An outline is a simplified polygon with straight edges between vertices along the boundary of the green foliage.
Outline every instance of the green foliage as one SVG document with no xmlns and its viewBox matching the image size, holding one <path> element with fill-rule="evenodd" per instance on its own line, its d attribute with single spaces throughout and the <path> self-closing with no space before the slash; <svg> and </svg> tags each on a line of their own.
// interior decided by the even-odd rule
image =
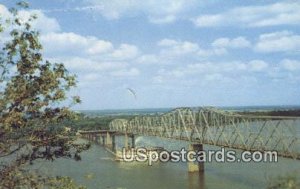
<svg viewBox="0 0 300 189">
<path fill-rule="evenodd" d="M 71 178 L 67 177 L 51 177 L 45 176 L 37 171 L 32 171 L 19 167 L 11 169 L 11 166 L 10 168 L 11 170 L 4 172 L 4 175 L 0 175 L 10 179 L 0 179 L 1 181 L 1 188 L 7 188 L 11 189 L 12 188 L 21 189 L 25 188 L 40 189 L 46 188 L 53 189 L 85 189 L 85 187 L 79 185 L 74 182 Z"/>
<path fill-rule="evenodd" d="M 9 30 L 10 40 L 0 46 L 3 47 L 0 51 L 0 162 L 7 162 L 0 165 L 0 182 L 1 188 L 15 188 L 22 183 L 32 184 L 32 188 L 37 188 L 40 180 L 34 177 L 27 177 L 30 174 L 22 174 L 23 170 L 18 167 L 28 163 L 32 163 L 37 159 L 53 160 L 56 158 L 70 158 L 76 160 L 80 160 L 79 153 L 83 150 L 87 149 L 90 145 L 82 144 L 77 144 L 74 142 L 76 138 L 65 131 L 62 122 L 76 118 L 76 114 L 70 110 L 70 106 L 75 104 L 81 102 L 78 96 L 69 99 L 67 93 L 70 89 L 76 86 L 76 77 L 68 72 L 62 63 L 52 63 L 44 60 L 41 52 L 42 46 L 39 40 L 39 33 L 31 27 L 31 23 L 37 18 L 34 14 L 27 20 L 22 20 L 18 14 L 18 9 L 12 7 L 11 12 L 12 18 L 5 22 L 9 25 L 5 27 L 0 24 L 0 33 L 4 30 Z M 17 4 L 21 8 L 27 8 L 29 4 L 21 2 Z M 62 103 L 67 104 L 70 99 L 69 106 L 61 106 Z M 18 177 L 17 175 L 25 175 L 26 177 Z M 10 161 L 4 161 L 5 158 Z"/>
<path fill-rule="evenodd" d="M 82 186 L 78 186 L 73 180 L 68 177 L 57 177 L 49 179 L 48 184 L 50 189 L 84 189 L 86 188 Z"/>
<path fill-rule="evenodd" d="M 80 114 L 77 118 L 76 120 L 69 120 L 62 123 L 62 124 L 72 128 L 74 131 L 81 130 L 108 130 L 109 128 L 109 124 L 112 120 L 117 119 L 130 119 L 134 117 L 133 115 L 118 115 L 112 116 L 108 115 L 106 116 L 90 117 L 83 114 Z"/>
</svg>

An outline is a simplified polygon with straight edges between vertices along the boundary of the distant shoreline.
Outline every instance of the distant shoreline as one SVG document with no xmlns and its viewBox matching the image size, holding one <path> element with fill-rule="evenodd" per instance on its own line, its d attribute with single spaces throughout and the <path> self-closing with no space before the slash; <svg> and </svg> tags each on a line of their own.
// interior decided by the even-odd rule
<svg viewBox="0 0 300 189">
<path fill-rule="evenodd" d="M 127 108 L 113 109 L 115 108 L 109 109 L 74 109 L 74 111 L 83 112 L 120 112 L 135 111 L 139 112 L 140 111 L 151 111 L 162 110 L 160 111 L 167 110 L 172 110 L 177 108 L 186 107 L 196 108 L 203 107 L 213 107 L 224 110 L 235 110 L 235 111 L 248 109 L 249 110 L 255 110 L 259 109 L 264 110 L 271 110 L 293 109 L 300 109 L 300 105 L 255 105 L 235 106 L 217 106 L 209 105 L 205 105 L 203 106 L 188 106 L 168 107 L 148 108 Z"/>
<path fill-rule="evenodd" d="M 289 116 L 300 116 L 300 106 L 298 105 L 286 105 L 282 106 L 251 106 L 221 107 L 215 107 L 226 111 L 233 111 L 237 113 L 246 114 L 258 115 Z M 78 112 L 82 113 L 87 116 L 91 117 L 98 116 L 113 116 L 132 115 L 130 116 L 139 115 L 149 115 L 165 113 L 171 111 L 176 108 L 146 108 L 144 109 L 122 109 L 116 110 L 118 109 L 112 110 L 78 110 Z M 193 108 L 198 108 L 196 107 L 190 107 Z"/>
</svg>

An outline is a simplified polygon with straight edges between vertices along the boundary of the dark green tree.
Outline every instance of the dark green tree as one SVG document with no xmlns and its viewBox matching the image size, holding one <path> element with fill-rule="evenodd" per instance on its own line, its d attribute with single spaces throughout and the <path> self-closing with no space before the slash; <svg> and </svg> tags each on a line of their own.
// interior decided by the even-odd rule
<svg viewBox="0 0 300 189">
<path fill-rule="evenodd" d="M 65 132 L 63 126 L 57 126 L 62 121 L 76 118 L 76 114 L 70 110 L 70 106 L 80 102 L 79 97 L 68 98 L 67 91 L 76 86 L 76 77 L 68 72 L 63 63 L 51 63 L 43 59 L 42 50 L 42 46 L 39 40 L 39 32 L 32 28 L 32 22 L 38 17 L 32 14 L 28 20 L 20 19 L 17 10 L 29 7 L 25 2 L 18 3 L 18 9 L 14 8 L 10 9 L 11 17 L 7 19 L 0 14 L 0 32 L 4 32 L 9 33 L 10 37 L 6 42 L 0 41 L 0 150 L 0 188 L 16 188 L 19 186 L 28 186 L 28 188 L 39 188 L 43 183 L 53 185 L 53 179 L 51 181 L 38 177 L 34 179 L 34 176 L 26 173 L 22 166 L 32 163 L 37 159 L 53 160 L 57 158 L 68 158 L 79 160 L 80 158 L 79 153 L 88 147 L 88 145 L 74 143 L 75 138 L 68 133 Z M 66 179 L 54 179 L 55 181 L 68 180 Z M 66 106 L 61 104 L 69 104 Z"/>
</svg>

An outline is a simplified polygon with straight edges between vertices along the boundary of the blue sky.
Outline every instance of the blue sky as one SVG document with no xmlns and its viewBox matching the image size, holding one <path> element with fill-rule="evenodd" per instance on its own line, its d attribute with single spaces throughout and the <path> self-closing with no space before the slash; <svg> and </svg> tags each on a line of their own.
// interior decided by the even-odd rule
<svg viewBox="0 0 300 189">
<path fill-rule="evenodd" d="M 30 10 L 20 12 L 24 18 L 30 13 L 35 13 L 40 17 L 34 25 L 41 33 L 41 40 L 44 47 L 45 57 L 53 62 L 64 62 L 67 68 L 78 76 L 78 87 L 71 92 L 80 96 L 84 102 L 75 109 L 106 109 L 193 106 L 293 105 L 300 105 L 300 58 L 300 1 L 263 1 L 179 0 L 144 1 L 134 0 L 52 0 L 46 1 L 30 0 Z M 7 15 L 7 8 L 11 7 L 16 1 L 2 0 L 0 6 L 0 14 Z M 126 89 L 130 88 L 135 91 L 137 99 Z"/>
</svg>

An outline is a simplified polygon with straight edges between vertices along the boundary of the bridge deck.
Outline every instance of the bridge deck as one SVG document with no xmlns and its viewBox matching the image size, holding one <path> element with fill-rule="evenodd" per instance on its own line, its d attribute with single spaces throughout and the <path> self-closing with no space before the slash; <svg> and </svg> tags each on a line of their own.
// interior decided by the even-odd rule
<svg viewBox="0 0 300 189">
<path fill-rule="evenodd" d="M 212 108 L 180 108 L 161 115 L 139 116 L 129 120 L 123 119 L 115 119 L 110 124 L 110 130 L 118 132 L 129 133 L 148 136 L 155 136 L 200 143 L 251 151 L 277 151 L 280 156 L 296 159 L 300 159 L 300 117 L 294 117 L 254 116 L 245 116 Z"/>
</svg>

